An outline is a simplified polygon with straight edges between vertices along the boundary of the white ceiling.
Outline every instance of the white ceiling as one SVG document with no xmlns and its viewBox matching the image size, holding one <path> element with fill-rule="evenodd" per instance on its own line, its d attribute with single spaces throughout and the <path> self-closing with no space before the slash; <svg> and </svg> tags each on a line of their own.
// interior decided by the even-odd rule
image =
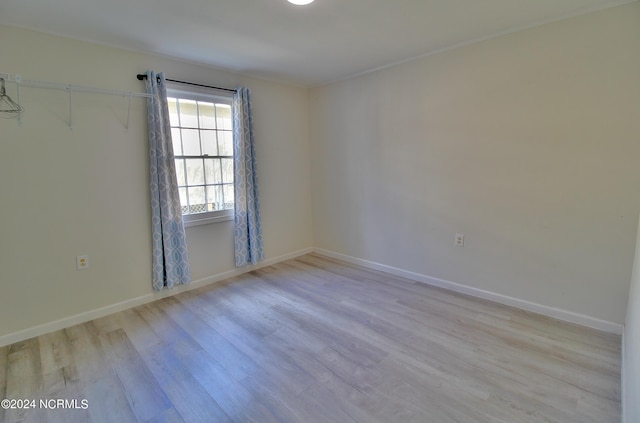
<svg viewBox="0 0 640 423">
<path fill-rule="evenodd" d="M 294 6 L 282 0 L 0 0 L 0 23 L 18 26 L 116 46 L 162 54 L 262 77 L 307 85 L 318 85 L 483 38 L 628 2 L 630 0 L 317 0 L 309 6 Z"/>
</svg>

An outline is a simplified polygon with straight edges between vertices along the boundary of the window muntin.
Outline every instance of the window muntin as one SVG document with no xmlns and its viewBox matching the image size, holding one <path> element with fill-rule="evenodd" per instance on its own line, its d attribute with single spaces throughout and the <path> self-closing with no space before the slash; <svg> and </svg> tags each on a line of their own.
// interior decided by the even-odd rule
<svg viewBox="0 0 640 423">
<path fill-rule="evenodd" d="M 233 171 L 233 148 L 231 102 L 230 98 L 178 91 L 168 90 L 168 103 L 179 194 L 185 225 L 195 221 L 206 223 L 232 216 L 234 206 Z"/>
</svg>

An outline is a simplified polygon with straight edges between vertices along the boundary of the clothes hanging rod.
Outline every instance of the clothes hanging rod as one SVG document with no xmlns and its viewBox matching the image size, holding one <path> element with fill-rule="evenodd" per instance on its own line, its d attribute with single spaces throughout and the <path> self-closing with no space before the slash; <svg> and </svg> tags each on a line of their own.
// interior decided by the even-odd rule
<svg viewBox="0 0 640 423">
<path fill-rule="evenodd" d="M 125 127 L 128 131 L 130 122 L 131 108 L 131 98 L 151 98 L 152 94 L 140 92 L 117 90 L 94 87 L 43 81 L 23 79 L 20 75 L 12 75 L 0 72 L 0 76 L 6 81 L 15 83 L 17 91 L 18 103 L 20 98 L 20 87 L 24 86 L 64 91 L 67 93 L 69 106 L 69 122 L 68 120 L 69 129 L 73 129 L 73 110 L 72 93 L 77 92 L 83 92 L 128 97 L 127 116 Z M 18 116 L 18 125 L 21 126 L 22 122 L 21 117 L 21 113 Z"/>
<path fill-rule="evenodd" d="M 0 72 L 0 77 L 4 77 L 7 82 L 11 82 L 16 84 L 19 86 L 23 86 L 66 91 L 83 92 L 130 97 L 137 97 L 148 98 L 152 96 L 148 93 L 117 90 L 94 87 L 43 81 L 24 79 L 17 75 L 13 76 L 9 74 Z"/>
<path fill-rule="evenodd" d="M 235 89 L 226 88 L 220 87 L 207 85 L 190 82 L 177 80 L 166 78 L 165 79 L 166 81 L 181 84 L 201 87 L 219 90 L 231 92 L 235 93 L 238 91 Z M 137 79 L 141 81 L 147 79 L 147 75 L 145 74 L 138 74 Z"/>
</svg>

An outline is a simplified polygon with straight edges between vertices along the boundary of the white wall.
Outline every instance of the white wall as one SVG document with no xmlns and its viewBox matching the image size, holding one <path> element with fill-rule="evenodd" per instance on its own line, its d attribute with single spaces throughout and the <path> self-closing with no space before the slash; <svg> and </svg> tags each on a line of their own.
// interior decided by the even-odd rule
<svg viewBox="0 0 640 423">
<path fill-rule="evenodd" d="M 129 131 L 124 126 L 127 117 L 126 98 L 77 93 L 73 98 L 73 131 L 68 128 L 68 98 L 65 93 L 25 87 L 20 92 L 25 111 L 22 128 L 13 120 L 0 119 L 0 311 L 0 337 L 54 321 L 151 294 L 150 268 L 151 264 L 145 102 L 134 98 Z M 274 83 L 159 57 L 4 26 L 0 26 L 0 73 L 21 74 L 23 78 L 142 92 L 145 86 L 134 78 L 136 74 L 151 69 L 164 72 L 172 78 L 221 86 L 246 85 L 252 90 L 257 138 L 258 171 L 261 185 L 265 251 L 268 260 L 312 247 L 310 184 L 310 150 L 308 138 L 308 90 L 304 88 Z M 232 221 L 186 229 L 194 281 L 233 270 Z M 75 256 L 88 253 L 91 267 L 83 272 L 75 270 Z M 8 84 L 9 93 L 15 98 L 15 86 Z"/>
<path fill-rule="evenodd" d="M 640 156 L 640 4 L 636 3 L 519 32 L 314 89 L 311 93 L 312 168 L 314 231 L 316 247 L 511 297 L 615 323 L 623 324 L 633 259 L 635 229 L 640 208 L 640 168 L 637 161 Z M 454 233 L 465 233 L 465 248 L 453 247 Z"/>
<path fill-rule="evenodd" d="M 623 422 L 631 423 L 640 421 L 640 404 L 637 399 L 640 398 L 640 223 L 637 234 L 635 257 L 634 262 L 624 332 L 623 369 L 623 375 L 622 379 L 623 383 Z"/>
<path fill-rule="evenodd" d="M 252 89 L 256 122 L 266 256 L 276 258 L 314 246 L 484 290 L 617 323 L 623 324 L 633 259 L 635 230 L 640 209 L 640 169 L 638 165 L 640 124 L 640 5 L 635 3 L 491 40 L 311 90 L 265 81 L 173 60 L 0 25 L 0 71 L 35 79 L 128 90 L 144 89 L 133 76 L 148 69 L 162 70 L 172 77 L 223 86 L 245 85 Z M 126 99 L 86 94 L 74 95 L 74 129 L 69 131 L 66 94 L 24 87 L 21 101 L 27 109 L 22 128 L 12 120 L 0 121 L 0 338 L 43 324 L 152 294 L 150 279 L 150 245 L 145 104 L 134 99 L 130 129 L 125 131 Z M 200 280 L 233 270 L 230 222 L 187 229 L 194 280 Z M 75 255 L 90 255 L 90 270 L 75 271 Z M 466 235 L 465 248 L 453 247 L 453 235 L 459 231 Z"/>
</svg>

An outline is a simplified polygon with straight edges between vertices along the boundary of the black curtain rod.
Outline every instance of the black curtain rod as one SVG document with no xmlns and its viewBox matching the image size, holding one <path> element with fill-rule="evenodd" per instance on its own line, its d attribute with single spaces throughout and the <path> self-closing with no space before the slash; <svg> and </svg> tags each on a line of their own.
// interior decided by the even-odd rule
<svg viewBox="0 0 640 423">
<path fill-rule="evenodd" d="M 237 91 L 236 89 L 232 89 L 213 86 L 183 81 L 176 80 L 167 78 L 164 79 L 167 81 L 182 84 L 201 87 L 220 90 L 236 93 Z M 137 79 L 141 81 L 146 79 L 148 75 L 144 74 L 138 74 Z"/>
</svg>

